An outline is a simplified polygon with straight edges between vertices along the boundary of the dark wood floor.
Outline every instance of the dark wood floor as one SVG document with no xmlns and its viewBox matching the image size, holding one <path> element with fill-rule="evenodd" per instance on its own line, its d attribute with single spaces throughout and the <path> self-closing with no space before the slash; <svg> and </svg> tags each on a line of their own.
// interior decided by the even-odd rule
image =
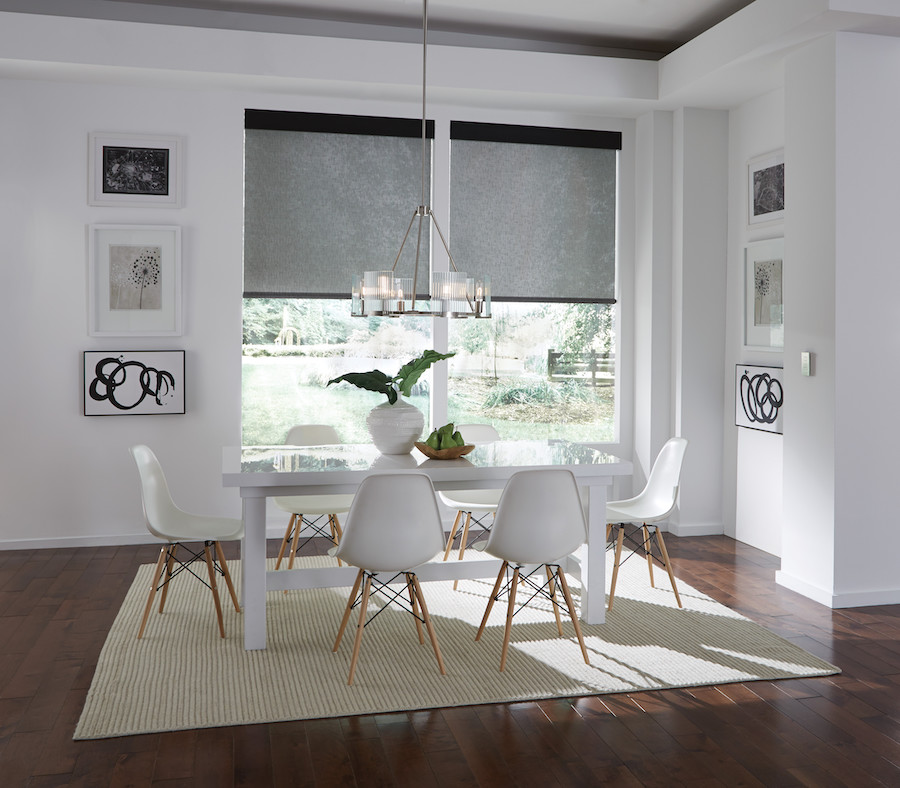
<svg viewBox="0 0 900 788">
<path fill-rule="evenodd" d="M 581 785 L 670 786 L 900 786 L 900 606 L 832 611 L 774 585 L 775 558 L 724 537 L 669 538 L 668 545 L 680 576 L 704 592 L 843 669 L 840 675 L 819 679 L 764 682 L 628 694 L 154 734 L 77 743 L 71 739 L 104 639 L 138 565 L 155 559 L 155 546 L 0 552 L 0 784 L 4 786 L 408 786 L 576 786 Z"/>
</svg>

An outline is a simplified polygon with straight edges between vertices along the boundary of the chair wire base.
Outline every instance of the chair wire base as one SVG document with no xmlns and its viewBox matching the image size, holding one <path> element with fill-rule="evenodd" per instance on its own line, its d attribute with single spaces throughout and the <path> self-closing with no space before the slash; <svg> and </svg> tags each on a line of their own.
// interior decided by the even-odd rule
<svg viewBox="0 0 900 788">
<path fill-rule="evenodd" d="M 379 579 L 375 573 L 360 568 L 350 594 L 333 648 L 333 652 L 337 652 L 351 613 L 355 608 L 359 608 L 359 616 L 347 684 L 352 686 L 364 629 L 392 604 L 396 604 L 414 617 L 419 643 L 424 644 L 423 623 L 428 633 L 441 675 L 445 675 L 446 671 L 438 643 L 417 576 L 414 572 L 398 572 L 389 580 L 385 582 Z M 375 612 L 370 618 L 366 619 L 368 603 L 373 592 L 387 599 L 388 603 Z M 404 577 L 404 590 L 395 590 L 390 588 L 400 577 Z M 409 602 L 403 597 L 404 591 L 409 594 Z"/>
<path fill-rule="evenodd" d="M 637 555 L 637 550 L 631 550 L 623 559 L 622 550 L 625 541 L 644 553 L 647 561 L 651 587 L 655 588 L 653 569 L 653 560 L 658 561 L 667 572 L 679 608 L 683 607 L 677 587 L 672 567 L 661 531 L 655 523 L 644 523 L 627 532 L 627 523 L 610 523 L 607 527 L 607 550 L 614 549 L 615 553 L 609 596 L 608 609 L 612 610 L 614 600 L 618 570 L 622 563 Z M 610 538 L 615 529 L 617 533 L 615 540 Z M 655 542 L 657 553 L 652 549 Z M 635 536 L 638 532 L 642 533 L 640 537 Z"/>
<path fill-rule="evenodd" d="M 508 597 L 507 613 L 500 665 L 501 673 L 505 669 L 511 635 L 512 619 L 522 608 L 539 595 L 551 600 L 559 636 L 564 638 L 560 610 L 565 609 L 572 622 L 585 663 L 590 664 L 589 658 L 564 572 L 558 564 L 539 564 L 526 573 L 522 573 L 522 565 L 512 565 L 508 561 L 504 561 L 492 591 L 475 640 L 480 641 L 494 603 L 504 596 Z M 516 608 L 516 598 L 519 585 L 524 585 L 533 590 L 531 596 Z M 546 571 L 547 582 L 540 585 L 531 577 L 542 568 Z M 556 600 L 556 586 L 558 582 L 565 601 L 565 608 Z M 511 565 L 513 571 L 510 579 L 509 572 Z M 506 585 L 502 584 L 506 576 Z"/>
</svg>

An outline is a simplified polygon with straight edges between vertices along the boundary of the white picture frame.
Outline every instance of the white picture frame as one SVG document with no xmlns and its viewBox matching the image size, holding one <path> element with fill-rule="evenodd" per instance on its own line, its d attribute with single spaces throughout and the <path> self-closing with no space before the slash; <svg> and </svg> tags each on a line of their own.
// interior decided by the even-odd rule
<svg viewBox="0 0 900 788">
<path fill-rule="evenodd" d="M 777 238 L 748 244 L 745 249 L 744 292 L 744 346 L 750 349 L 781 352 L 784 346 L 783 265 L 784 249 L 784 238 Z"/>
<path fill-rule="evenodd" d="M 185 415 L 185 350 L 165 350 L 161 351 L 84 351 L 83 393 L 85 416 L 161 415 Z"/>
<path fill-rule="evenodd" d="M 183 137 L 168 135 L 152 135 L 94 132 L 89 134 L 89 151 L 88 204 L 96 206 L 139 206 L 169 208 L 180 208 L 183 203 Z"/>
<path fill-rule="evenodd" d="M 780 434 L 783 434 L 783 417 L 784 395 L 783 368 L 778 367 L 738 364 L 735 371 L 735 426 Z"/>
<path fill-rule="evenodd" d="M 88 258 L 89 262 L 88 285 L 88 333 L 92 336 L 176 336 L 182 334 L 182 297 L 181 227 L 165 225 L 98 225 L 89 226 Z"/>
<path fill-rule="evenodd" d="M 755 225 L 783 220 L 785 207 L 785 169 L 783 148 L 751 159 L 748 163 L 748 225 Z"/>
</svg>

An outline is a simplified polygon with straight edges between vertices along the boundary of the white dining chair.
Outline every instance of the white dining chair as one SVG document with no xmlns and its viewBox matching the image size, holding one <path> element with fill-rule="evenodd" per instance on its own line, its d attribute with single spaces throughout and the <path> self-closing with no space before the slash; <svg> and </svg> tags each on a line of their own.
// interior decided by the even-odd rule
<svg viewBox="0 0 900 788">
<path fill-rule="evenodd" d="M 423 472 L 374 474 L 364 478 L 358 489 L 347 519 L 343 536 L 338 547 L 331 551 L 347 563 L 359 569 L 346 606 L 333 648 L 334 653 L 338 650 L 353 607 L 359 605 L 359 615 L 349 670 L 348 685 L 352 685 L 359 655 L 363 630 L 368 623 L 366 617 L 369 599 L 374 592 L 402 607 L 414 616 L 420 645 L 424 643 L 422 624 L 426 627 L 442 676 L 446 672 L 437 639 L 415 571 L 416 567 L 428 561 L 440 552 L 443 546 L 443 531 L 434 488 L 429 477 Z M 388 586 L 401 583 L 406 587 L 398 591 Z"/>
<path fill-rule="evenodd" d="M 682 607 L 671 562 L 658 524 L 668 518 L 676 507 L 682 464 L 688 441 L 680 437 L 673 437 L 666 442 L 655 460 L 645 487 L 638 495 L 628 499 L 608 502 L 606 507 L 607 543 L 611 548 L 610 536 L 613 530 L 617 531 L 614 545 L 615 553 L 607 608 L 612 611 L 619 568 L 622 561 L 623 544 L 626 539 L 646 554 L 651 586 L 655 588 L 653 573 L 653 559 L 659 560 L 667 571 L 677 604 Z M 641 538 L 637 540 L 633 534 L 626 534 L 626 524 L 640 523 Z M 658 548 L 659 555 L 654 555 L 653 548 L 654 541 Z M 625 560 L 634 554 L 629 552 Z"/>
<path fill-rule="evenodd" d="M 142 639 L 157 590 L 162 589 L 158 613 L 162 614 L 171 581 L 185 570 L 205 584 L 211 589 L 216 611 L 220 637 L 225 637 L 222 609 L 216 582 L 217 573 L 223 575 L 236 612 L 241 611 L 220 542 L 242 539 L 243 525 L 240 519 L 190 514 L 177 507 L 171 497 L 165 476 L 157 458 L 151 449 L 143 444 L 130 447 L 130 452 L 137 465 L 141 482 L 142 502 L 146 525 L 151 534 L 164 541 L 151 580 L 149 593 L 137 637 Z M 207 569 L 208 583 L 191 568 L 192 563 L 204 559 Z M 186 543 L 202 542 L 203 548 L 199 551 Z M 184 560 L 178 552 L 179 548 L 189 556 Z"/>
<path fill-rule="evenodd" d="M 336 546 L 340 541 L 342 530 L 338 515 L 343 515 L 349 511 L 353 498 L 353 494 L 328 494 L 324 495 L 308 495 L 278 496 L 273 499 L 277 507 L 291 515 L 277 555 L 275 570 L 280 568 L 286 550 L 290 544 L 288 555 L 288 569 L 292 569 L 298 552 L 311 539 L 318 536 L 329 538 Z M 291 427 L 284 443 L 293 446 L 309 446 L 338 444 L 342 442 L 335 428 L 329 425 L 303 424 Z M 300 537 L 305 528 L 307 535 L 301 544 Z M 327 518 L 323 524 L 322 518 Z"/>
<path fill-rule="evenodd" d="M 443 560 L 447 561 L 453 548 L 454 541 L 459 534 L 459 548 L 458 559 L 461 560 L 469 543 L 470 526 L 473 521 L 480 530 L 478 537 L 483 537 L 488 533 L 503 489 L 475 489 L 469 490 L 439 491 L 440 501 L 457 512 L 444 551 Z M 478 445 L 490 443 L 500 439 L 500 435 L 491 424 L 461 424 L 456 427 L 467 443 Z M 459 527 L 461 520 L 464 524 L 460 533 Z M 458 581 L 454 581 L 454 589 L 458 588 Z"/>
<path fill-rule="evenodd" d="M 574 604 L 561 563 L 587 540 L 587 527 L 576 480 L 573 473 L 567 469 L 535 469 L 516 472 L 511 476 L 503 490 L 489 537 L 474 547 L 503 560 L 475 639 L 480 640 L 489 618 L 494 603 L 506 595 L 508 599 L 505 629 L 499 671 L 505 670 L 511 635 L 512 618 L 516 612 L 517 589 L 521 585 L 526 586 L 530 595 L 523 605 L 539 596 L 549 600 L 554 613 L 559 635 L 564 637 L 556 590 L 559 584 L 585 663 L 590 664 Z"/>
</svg>

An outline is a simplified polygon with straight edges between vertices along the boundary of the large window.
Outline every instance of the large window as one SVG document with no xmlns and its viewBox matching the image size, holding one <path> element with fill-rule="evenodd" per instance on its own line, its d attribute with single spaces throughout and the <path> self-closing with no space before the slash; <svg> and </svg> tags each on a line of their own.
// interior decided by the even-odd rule
<svg viewBox="0 0 900 788">
<path fill-rule="evenodd" d="M 414 121 L 289 113 L 247 112 L 246 152 L 243 442 L 256 444 L 279 443 L 294 423 L 332 423 L 345 441 L 368 441 L 364 415 L 384 397 L 347 386 L 324 387 L 328 380 L 345 372 L 378 368 L 390 373 L 425 348 L 455 351 L 448 373 L 434 378 L 445 391 L 431 403 L 432 374 L 424 376 L 412 399 L 436 423 L 490 422 L 507 438 L 554 437 L 595 442 L 615 441 L 615 211 L 617 134 L 462 123 L 452 123 L 449 236 L 454 258 L 462 267 L 492 276 L 494 317 L 489 320 L 449 320 L 447 347 L 435 347 L 430 318 L 350 318 L 349 310 L 350 275 L 381 260 L 392 263 L 411 212 L 420 201 L 421 123 Z"/>
</svg>

